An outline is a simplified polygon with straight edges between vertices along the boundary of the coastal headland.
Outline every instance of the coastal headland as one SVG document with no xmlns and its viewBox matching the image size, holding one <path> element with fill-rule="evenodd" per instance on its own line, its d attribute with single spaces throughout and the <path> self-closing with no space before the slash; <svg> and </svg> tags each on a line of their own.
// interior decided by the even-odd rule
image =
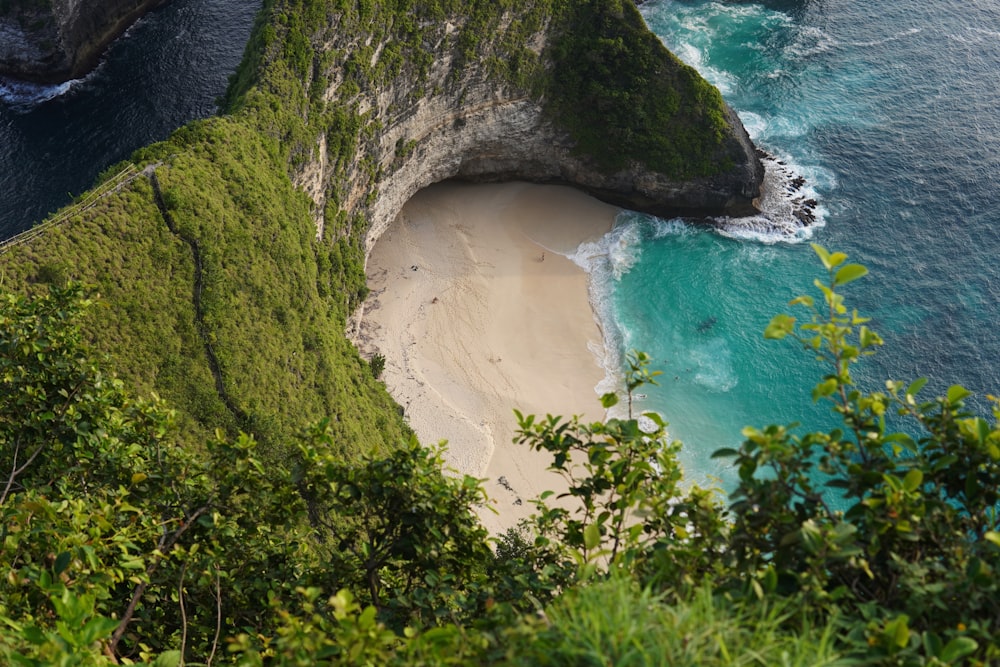
<svg viewBox="0 0 1000 667">
<path fill-rule="evenodd" d="M 184 440 L 196 443 L 218 429 L 253 433 L 269 456 L 286 460 L 302 427 L 321 419 L 345 459 L 394 449 L 411 432 L 404 415 L 345 336 L 349 318 L 381 279 L 364 271 L 381 235 L 403 235 L 412 213 L 397 218 L 406 203 L 427 186 L 451 179 L 479 182 L 519 181 L 572 186 L 612 204 L 666 216 L 752 213 L 762 179 L 762 166 L 741 124 L 713 87 L 667 51 L 648 29 L 632 3 L 586 0 L 558 5 L 539 0 L 504 9 L 500 3 L 425 2 L 381 3 L 274 1 L 264 8 L 225 101 L 225 115 L 185 126 L 166 141 L 138 151 L 131 161 L 155 174 L 106 191 L 96 202 L 61 213 L 65 222 L 0 256 L 6 286 L 28 291 L 73 278 L 95 285 L 107 305 L 87 326 L 87 335 L 138 393 L 155 391 L 176 406 Z M 580 287 L 565 323 L 582 346 L 596 337 L 580 272 L 554 249 L 542 263 L 539 237 L 556 232 L 525 214 L 519 232 L 536 242 L 520 249 L 476 245 L 500 229 L 477 227 L 463 248 L 474 256 L 487 252 L 503 256 L 506 279 L 531 283 L 536 296 L 561 301 L 571 291 L 545 292 L 570 274 Z M 552 382 L 578 383 L 568 368 L 591 353 L 567 343 L 574 361 L 555 367 L 525 365 L 535 381 L 493 396 L 492 414 L 508 415 L 515 406 L 538 412 L 580 412 Z M 540 323 L 514 285 L 486 279 L 511 313 L 523 309 L 529 322 Z M 490 468 L 490 457 L 469 453 L 469 472 L 504 477 L 524 502 L 532 490 L 516 488 L 514 471 Z M 486 387 L 506 383 L 507 337 L 500 336 Z M 449 306 L 443 287 L 437 303 L 447 315 L 429 339 L 469 314 L 466 306 Z M 560 221 L 556 228 L 579 241 L 595 231 L 580 219 Z M 555 333 L 527 328 L 535 347 Z M 431 265 L 444 272 L 453 260 L 443 256 Z M 585 394 L 594 383 L 580 379 Z"/>
<path fill-rule="evenodd" d="M 163 4 L 169 0 L 94 0 L 86 3 L 81 0 L 54 0 L 46 2 L 36 2 L 29 0 L 12 0 L 0 4 L 0 75 L 41 83 L 59 83 L 84 75 L 96 65 L 105 48 L 139 18 Z"/>
</svg>

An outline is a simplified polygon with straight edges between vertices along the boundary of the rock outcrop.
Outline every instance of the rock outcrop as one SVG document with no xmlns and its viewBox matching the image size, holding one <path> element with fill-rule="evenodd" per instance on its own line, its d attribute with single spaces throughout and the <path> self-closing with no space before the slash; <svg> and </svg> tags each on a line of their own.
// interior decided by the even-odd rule
<svg viewBox="0 0 1000 667">
<path fill-rule="evenodd" d="M 305 115 L 346 111 L 357 127 L 352 152 L 344 155 L 344 122 L 321 130 L 296 152 L 306 158 L 293 161 L 292 180 L 312 198 L 319 237 L 332 224 L 331 214 L 366 225 L 363 248 L 368 252 L 405 203 L 417 191 L 436 182 L 453 178 L 480 181 L 521 180 L 572 185 L 610 203 L 664 217 L 744 216 L 754 214 L 764 172 L 753 145 L 738 118 L 719 98 L 717 116 L 725 118 L 725 128 L 710 160 L 720 168 L 712 175 L 679 178 L 634 159 L 612 167 L 580 148 L 580 143 L 555 112 L 550 88 L 538 84 L 538 77 L 560 76 L 552 55 L 557 29 L 551 16 L 514 41 L 505 32 L 523 24 L 524 9 L 503 10 L 482 38 L 475 59 L 464 57 L 459 47 L 464 31 L 470 30 L 468 17 L 451 15 L 445 20 L 420 22 L 420 49 L 430 54 L 426 68 L 410 67 L 404 50 L 401 65 L 384 62 L 402 37 L 389 31 L 381 34 L 352 30 L 347 16 L 331 16 L 329 32 L 313 37 L 312 80 L 305 83 L 310 92 Z M 535 80 L 515 82 L 495 64 L 513 56 L 536 62 Z M 687 68 L 657 42 L 657 72 Z M 626 13 L 646 31 L 633 5 L 627 4 Z M 528 54 L 511 55 L 510 43 L 524 44 Z M 358 53 L 364 54 L 361 68 Z"/>
<path fill-rule="evenodd" d="M 599 168 L 590 157 L 574 152 L 575 142 L 569 134 L 547 116 L 542 102 L 512 95 L 505 89 L 476 85 L 454 88 L 451 93 L 423 98 L 411 112 L 386 123 L 384 132 L 369 147 L 377 156 L 381 176 L 374 185 L 379 197 L 365 211 L 370 224 L 365 247 L 368 251 L 414 193 L 434 183 L 453 178 L 481 182 L 519 180 L 575 186 L 609 203 L 663 217 L 724 215 L 737 216 L 757 213 L 752 201 L 758 196 L 763 170 L 739 120 L 733 115 L 732 154 L 738 166 L 718 176 L 680 182 L 636 163 L 610 173 Z M 365 192 L 358 189 L 348 201 L 348 210 L 353 210 Z M 397 157 L 396 146 L 410 144 L 406 157 Z M 446 81 L 446 62 L 436 74 Z M 462 95 L 466 103 L 456 104 Z"/>
<path fill-rule="evenodd" d="M 0 4 L 0 74 L 24 80 L 45 83 L 56 83 L 79 77 L 94 67 L 107 45 L 140 17 L 168 0 L 13 0 Z"/>
</svg>

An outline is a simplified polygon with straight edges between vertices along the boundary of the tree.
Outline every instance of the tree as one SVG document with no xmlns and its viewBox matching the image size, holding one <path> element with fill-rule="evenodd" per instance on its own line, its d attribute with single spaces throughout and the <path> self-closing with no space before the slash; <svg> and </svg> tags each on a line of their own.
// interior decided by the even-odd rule
<svg viewBox="0 0 1000 667">
<path fill-rule="evenodd" d="M 0 399 L 0 469 L 4 478 L 0 509 L 4 531 L 0 554 L 5 575 L 0 582 L 0 653 L 8 663 L 23 665 L 117 663 L 121 658 L 144 659 L 167 650 L 213 655 L 220 646 L 222 625 L 237 623 L 267 627 L 265 596 L 283 590 L 283 577 L 292 573 L 303 535 L 294 516 L 304 510 L 282 470 L 266 470 L 254 455 L 255 443 L 245 435 L 232 443 L 220 437 L 197 452 L 178 446 L 172 412 L 158 400 L 131 400 L 121 382 L 104 374 L 79 335 L 79 320 L 94 303 L 77 284 L 33 298 L 5 295 L 0 302 L 0 377 L 5 387 Z M 262 516 L 268 524 L 264 531 L 258 522 Z"/>
<path fill-rule="evenodd" d="M 867 392 L 856 386 L 850 369 L 882 344 L 881 338 L 867 327 L 867 319 L 847 309 L 840 288 L 868 273 L 862 265 L 846 263 L 846 255 L 813 246 L 827 272 L 827 281 L 815 281 L 822 299 L 802 295 L 790 303 L 807 309 L 809 318 L 801 324 L 787 314 L 776 315 L 764 334 L 771 339 L 792 338 L 830 369 L 813 391 L 814 400 L 828 402 L 845 426 L 828 432 L 793 433 L 793 427 L 745 428 L 746 440 L 738 451 L 722 450 L 715 455 L 732 458 L 739 471 L 740 484 L 734 493 L 731 549 L 738 559 L 737 571 L 753 578 L 759 591 L 800 595 L 806 608 L 843 612 L 853 620 L 852 635 L 869 657 L 895 664 L 949 663 L 970 654 L 988 662 L 1000 658 L 1000 597 L 995 573 L 1000 567 L 1000 427 L 1000 402 L 993 396 L 993 423 L 970 413 L 964 402 L 971 392 L 953 385 L 944 396 L 927 401 L 916 397 L 926 381 L 886 382 L 886 391 Z M 834 510 L 834 501 L 847 509 Z"/>
<path fill-rule="evenodd" d="M 361 600 L 383 612 L 383 618 L 400 627 L 409 622 L 432 625 L 441 620 L 465 620 L 481 602 L 475 592 L 483 584 L 484 566 L 490 559 L 487 536 L 472 508 L 487 501 L 479 481 L 467 475 L 455 478 L 443 474 L 442 450 L 422 448 L 415 440 L 384 458 L 366 457 L 359 463 L 344 462 L 335 456 L 323 424 L 315 428 L 311 440 L 300 447 L 301 460 L 297 467 L 299 488 L 310 506 L 310 520 L 320 534 L 330 573 L 339 587 L 367 593 Z"/>
<path fill-rule="evenodd" d="M 593 574 L 601 563 L 625 571 L 644 570 L 655 562 L 666 568 L 666 562 L 683 563 L 684 574 L 672 583 L 695 583 L 712 563 L 712 558 L 724 548 L 725 523 L 712 493 L 695 487 L 681 491 L 682 472 L 676 458 L 681 443 L 668 440 L 665 421 L 655 412 L 633 415 L 633 393 L 643 385 L 654 384 L 659 372 L 649 370 L 650 358 L 643 352 L 629 353 L 624 381 L 627 417 L 584 424 L 576 417 L 564 422 L 561 417 L 549 415 L 543 420 L 516 412 L 520 426 L 516 440 L 536 450 L 552 452 L 553 461 L 549 468 L 566 479 L 568 490 L 557 498 L 569 499 L 567 505 L 554 507 L 545 503 L 551 492 L 541 495 L 535 525 L 543 548 L 554 542 L 568 549 L 582 567 L 581 575 Z M 601 397 L 602 406 L 608 410 L 619 404 L 619 394 L 612 392 Z"/>
</svg>

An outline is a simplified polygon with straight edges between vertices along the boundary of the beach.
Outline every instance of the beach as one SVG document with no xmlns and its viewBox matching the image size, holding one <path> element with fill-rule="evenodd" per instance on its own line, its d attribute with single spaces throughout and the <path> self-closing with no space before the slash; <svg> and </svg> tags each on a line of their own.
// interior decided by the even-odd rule
<svg viewBox="0 0 1000 667">
<path fill-rule="evenodd" d="M 482 478 L 493 509 L 479 511 L 484 525 L 496 535 L 534 512 L 530 501 L 548 489 L 559 493 L 566 485 L 559 476 L 547 471 L 551 456 L 512 442 L 517 429 L 514 408 L 525 414 L 583 415 L 588 421 L 603 418 L 596 387 L 604 377 L 602 336 L 588 300 L 588 275 L 568 258 L 582 242 L 599 238 L 610 229 L 619 210 L 570 188 L 519 183 L 477 185 L 449 182 L 430 187 L 414 196 L 373 248 L 366 265 L 370 294 L 347 331 L 366 358 L 377 351 L 387 359 L 382 378 L 423 445 L 447 440 L 446 464 L 455 471 Z"/>
</svg>

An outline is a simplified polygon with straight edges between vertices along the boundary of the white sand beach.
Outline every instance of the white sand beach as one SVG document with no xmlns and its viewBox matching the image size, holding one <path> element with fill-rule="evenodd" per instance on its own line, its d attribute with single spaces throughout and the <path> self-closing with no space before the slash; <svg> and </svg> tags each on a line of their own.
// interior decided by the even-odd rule
<svg viewBox="0 0 1000 667">
<path fill-rule="evenodd" d="M 419 192 L 375 245 L 368 262 L 369 297 L 351 336 L 365 355 L 378 351 L 387 358 L 383 379 L 423 444 L 448 440 L 447 463 L 456 470 L 482 478 L 497 513 L 480 512 L 485 526 L 493 533 L 500 533 L 534 511 L 530 501 L 543 491 L 565 488 L 560 478 L 546 470 L 550 457 L 512 443 L 517 426 L 514 412 L 602 417 L 595 387 L 606 375 L 600 361 L 604 345 L 588 299 L 586 273 L 567 258 L 582 242 L 598 238 L 610 229 L 618 210 L 570 188 L 519 183 L 488 185 L 443 183 Z"/>
</svg>

